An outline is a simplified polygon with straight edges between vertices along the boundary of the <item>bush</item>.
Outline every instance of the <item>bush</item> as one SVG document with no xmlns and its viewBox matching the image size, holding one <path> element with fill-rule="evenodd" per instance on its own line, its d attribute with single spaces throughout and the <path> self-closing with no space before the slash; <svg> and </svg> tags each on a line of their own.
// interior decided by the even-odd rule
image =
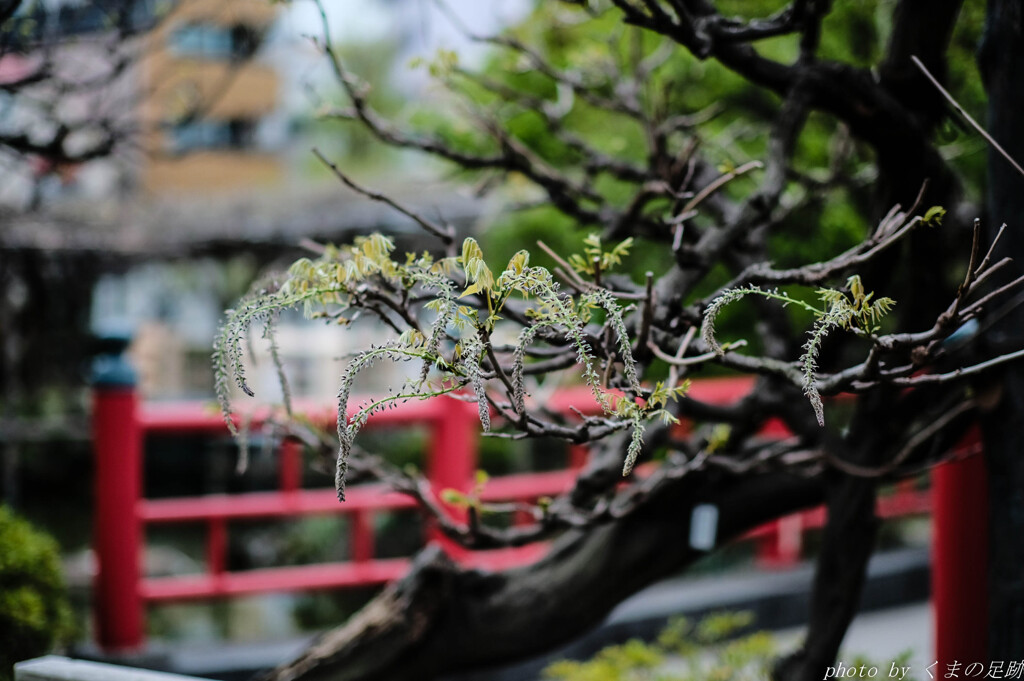
<svg viewBox="0 0 1024 681">
<path fill-rule="evenodd" d="M 754 615 L 749 612 L 720 612 L 710 614 L 695 622 L 682 617 L 673 618 L 654 642 L 647 642 L 636 639 L 602 649 L 592 659 L 584 661 L 562 660 L 552 663 L 543 672 L 544 678 L 554 681 L 759 681 L 769 678 L 778 651 L 774 636 L 766 631 L 750 631 Z M 909 671 L 913 650 L 906 650 L 894 659 L 881 661 L 858 655 L 846 661 L 840 658 L 844 669 L 879 670 L 882 677 L 892 667 Z M 903 681 L 917 681 L 918 677 L 904 671 Z"/>
<path fill-rule="evenodd" d="M 69 638 L 72 630 L 72 615 L 60 566 L 58 545 L 51 537 L 35 529 L 4 506 L 0 506 L 0 681 L 6 681 L 12 677 L 12 666 L 17 661 L 41 655 L 47 652 L 56 644 Z"/>
<path fill-rule="evenodd" d="M 605 648 L 590 660 L 581 662 L 564 660 L 554 663 L 545 669 L 544 676 L 555 681 L 640 681 L 644 680 L 671 681 L 753 681 L 767 678 L 776 650 L 771 634 L 761 632 L 739 635 L 750 627 L 753 617 L 749 612 L 711 614 L 694 623 L 684 618 L 675 618 L 653 643 L 634 640 Z"/>
</svg>

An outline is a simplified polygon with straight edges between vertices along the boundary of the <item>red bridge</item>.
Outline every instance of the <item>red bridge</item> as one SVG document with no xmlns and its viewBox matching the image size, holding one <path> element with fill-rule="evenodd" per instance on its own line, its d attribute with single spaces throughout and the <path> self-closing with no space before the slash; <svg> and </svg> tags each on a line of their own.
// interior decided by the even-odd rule
<svg viewBox="0 0 1024 681">
<path fill-rule="evenodd" d="M 414 500 L 378 485 L 351 486 L 345 503 L 338 503 L 333 489 L 302 489 L 302 445 L 286 439 L 278 450 L 278 491 L 147 500 L 141 495 L 145 438 L 186 434 L 222 437 L 227 431 L 221 416 L 204 403 L 141 404 L 128 381 L 96 388 L 94 406 L 94 442 L 96 462 L 96 552 L 98 563 L 95 603 L 98 644 L 106 650 L 131 650 L 144 645 L 146 603 L 191 599 L 207 599 L 262 592 L 351 587 L 381 584 L 404 576 L 409 564 L 408 558 L 375 558 L 374 512 L 415 508 Z M 349 519 L 351 559 L 345 562 L 236 571 L 226 571 L 227 535 L 229 522 L 343 513 Z M 438 397 L 430 401 L 412 402 L 370 418 L 367 429 L 424 426 L 431 430 L 425 473 L 435 494 L 444 489 L 471 490 L 477 463 L 478 424 L 476 405 Z M 196 523 L 206 523 L 206 573 L 196 576 L 144 577 L 140 560 L 147 526 L 160 523 Z M 483 501 L 533 500 L 566 492 L 587 455 L 584 448 L 572 447 L 566 470 L 503 476 L 490 479 L 480 495 Z M 823 507 L 795 514 L 756 529 L 747 536 L 757 541 L 759 562 L 767 566 L 787 566 L 799 561 L 804 530 L 825 524 Z M 465 564 L 497 570 L 536 560 L 547 549 L 544 544 L 474 553 L 460 549 L 435 530 L 427 530 L 430 540 L 443 542 L 451 554 Z M 893 494 L 879 498 L 879 514 L 886 518 L 928 513 L 932 506 L 932 493 L 901 484 Z M 740 399 L 754 385 L 750 377 L 696 381 L 689 392 L 695 399 L 725 404 Z M 944 573 L 953 595 L 946 600 L 953 616 L 939 622 L 941 647 L 943 621 L 970 621 L 971 610 L 982 606 L 960 593 L 961 576 L 954 567 Z M 945 552 L 955 554 L 966 548 L 961 541 L 978 533 L 964 516 L 963 501 L 947 494 L 955 503 L 947 514 L 954 532 L 946 539 Z M 550 407 L 567 408 L 571 403 L 585 412 L 599 409 L 588 390 L 560 392 Z M 331 427 L 335 419 L 334 407 L 303 410 L 312 421 Z M 781 423 L 768 423 L 764 435 L 778 437 L 787 434 Z M 949 639 L 963 646 L 962 628 L 948 634 Z M 949 473 L 947 485 L 959 490 L 958 474 Z M 257 427 L 267 415 L 254 414 L 249 424 Z"/>
</svg>

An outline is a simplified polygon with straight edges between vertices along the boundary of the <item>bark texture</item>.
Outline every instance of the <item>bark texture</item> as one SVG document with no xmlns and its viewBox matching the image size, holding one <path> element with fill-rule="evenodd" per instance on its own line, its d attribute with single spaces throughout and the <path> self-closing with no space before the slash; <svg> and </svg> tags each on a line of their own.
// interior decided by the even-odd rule
<svg viewBox="0 0 1024 681">
<path fill-rule="evenodd" d="M 688 546 L 690 512 L 696 503 L 714 503 L 720 508 L 719 541 L 726 541 L 774 517 L 821 503 L 821 480 L 781 474 L 747 478 L 702 473 L 676 480 L 658 489 L 636 512 L 602 526 L 568 533 L 556 541 L 549 555 L 533 565 L 499 574 L 460 569 L 438 549 L 430 546 L 418 556 L 408 577 L 383 592 L 347 624 L 325 635 L 299 658 L 267 674 L 262 681 L 427 680 L 448 672 L 484 668 L 551 650 L 594 627 L 624 598 L 657 580 L 670 575 L 703 555 Z"/>
<path fill-rule="evenodd" d="M 995 409 L 986 415 L 983 423 L 986 461 L 988 467 L 990 512 L 989 582 L 990 596 L 989 654 L 991 660 L 1021 659 L 1024 655 L 1024 543 L 1019 540 L 1024 532 L 1024 432 L 1019 421 L 1024 411 L 1024 367 L 1018 362 L 997 371 L 1002 396 Z M 978 61 L 989 97 L 988 131 L 1018 161 L 1024 157 L 1024 132 L 1020 118 L 1024 110 L 1024 5 L 1018 0 L 990 0 L 987 9 L 986 30 Z M 1024 178 L 997 152 L 989 150 L 988 226 L 990 239 L 1004 221 L 1007 225 L 998 256 L 1012 256 L 1018 263 L 1013 268 L 1018 275 L 1024 256 Z M 1019 348 L 1024 341 L 1024 309 L 1018 306 L 987 335 L 990 352 L 1010 347 Z"/>
</svg>

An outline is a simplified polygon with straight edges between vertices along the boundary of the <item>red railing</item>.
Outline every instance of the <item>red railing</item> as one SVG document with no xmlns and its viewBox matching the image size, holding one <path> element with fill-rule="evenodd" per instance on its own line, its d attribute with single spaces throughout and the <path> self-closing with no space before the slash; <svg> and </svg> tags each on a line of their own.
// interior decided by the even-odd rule
<svg viewBox="0 0 1024 681">
<path fill-rule="evenodd" d="M 100 645 L 110 650 L 138 648 L 144 641 L 144 609 L 147 602 L 218 597 L 260 592 L 377 585 L 400 577 L 408 568 L 408 559 L 374 559 L 373 512 L 414 508 L 411 498 L 375 485 L 358 485 L 348 490 L 346 503 L 339 503 L 333 489 L 301 489 L 301 445 L 285 440 L 279 454 L 278 491 L 165 499 L 145 499 L 141 493 L 143 440 L 149 436 L 196 435 L 222 436 L 227 432 L 221 417 L 202 404 L 140 405 L 130 386 L 97 388 L 94 409 L 94 438 L 96 453 L 96 548 L 98 567 L 96 598 L 97 632 Z M 344 514 L 349 518 L 351 560 L 340 563 L 282 567 L 230 572 L 226 568 L 228 522 L 240 520 L 287 518 L 320 514 Z M 425 471 L 435 493 L 448 488 L 469 491 L 476 466 L 478 424 L 476 406 L 454 400 L 412 402 L 372 418 L 367 429 L 422 425 L 431 429 Z M 146 526 L 155 524 L 203 522 L 207 527 L 205 574 L 165 577 L 143 577 L 139 560 Z M 488 501 L 530 499 L 563 492 L 573 477 L 570 471 L 500 477 L 489 482 L 481 497 Z M 536 559 L 544 549 L 543 545 L 471 553 L 462 550 L 434 531 L 430 538 L 447 544 L 448 551 L 464 563 L 491 569 L 500 569 Z M 304 411 L 315 421 L 331 422 L 333 415 L 322 409 Z M 251 418 L 251 426 L 259 426 L 261 417 Z"/>
<path fill-rule="evenodd" d="M 413 500 L 377 485 L 352 486 L 344 504 L 338 502 L 333 489 L 301 489 L 302 455 L 299 443 L 285 440 L 279 451 L 278 491 L 163 499 L 145 499 L 142 494 L 143 439 L 171 435 L 223 436 L 227 431 L 219 414 L 200 403 L 161 405 L 140 404 L 129 383 L 98 384 L 94 407 L 96 470 L 96 548 L 98 572 L 95 602 L 98 643 L 106 650 L 134 649 L 145 643 L 145 604 L 164 601 L 211 598 L 261 592 L 350 587 L 381 584 L 404 575 L 408 567 L 408 558 L 375 559 L 372 516 L 375 512 L 414 508 Z M 269 568 L 234 572 L 226 570 L 228 522 L 241 520 L 287 518 L 316 514 L 344 514 L 348 517 L 350 561 L 337 563 Z M 469 491 L 477 463 L 478 424 L 476 406 L 447 398 L 408 403 L 370 418 L 367 429 L 426 426 L 430 432 L 425 472 L 436 495 L 445 488 Z M 158 523 L 206 523 L 206 572 L 195 576 L 144 577 L 140 562 L 146 527 Z M 767 566 L 787 566 L 799 560 L 804 530 L 823 526 L 825 511 L 820 507 L 767 524 L 747 535 L 758 542 L 760 562 Z M 481 493 L 485 501 L 530 500 L 567 491 L 586 453 L 573 447 L 568 470 L 491 478 Z M 466 552 L 448 541 L 435 530 L 428 530 L 429 539 L 443 542 L 457 561 L 489 569 L 501 569 L 538 559 L 547 548 L 542 544 L 484 552 Z M 689 393 L 699 400 L 722 404 L 740 399 L 754 385 L 750 377 L 697 381 Z M 929 512 L 930 493 L 905 486 L 878 503 L 882 518 Z M 586 390 L 561 392 L 549 407 L 565 410 L 571 403 L 585 412 L 598 409 Z M 304 409 L 311 420 L 333 423 L 334 409 Z M 763 433 L 770 438 L 787 434 L 781 423 L 770 422 Z M 256 413 L 250 423 L 258 426 L 262 418 Z"/>
</svg>

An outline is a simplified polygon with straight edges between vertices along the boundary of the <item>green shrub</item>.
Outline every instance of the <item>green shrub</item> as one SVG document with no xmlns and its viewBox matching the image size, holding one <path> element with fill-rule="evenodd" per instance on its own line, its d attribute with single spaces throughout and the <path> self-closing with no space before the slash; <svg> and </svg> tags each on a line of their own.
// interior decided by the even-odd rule
<svg viewBox="0 0 1024 681">
<path fill-rule="evenodd" d="M 623 644 L 606 647 L 588 661 L 560 660 L 544 669 L 544 678 L 556 681 L 761 681 L 768 678 L 778 652 L 773 636 L 765 631 L 744 634 L 754 619 L 749 612 L 711 613 L 695 623 L 683 617 L 674 618 L 653 643 L 634 639 Z M 879 670 L 872 677 L 882 678 L 890 668 L 909 670 L 913 651 L 906 650 L 894 659 L 879 661 L 860 655 L 849 658 L 839 657 L 846 669 Z M 904 671 L 903 681 L 917 681 L 918 677 Z"/>
<path fill-rule="evenodd" d="M 68 638 L 71 633 L 73 621 L 59 560 L 58 546 L 51 537 L 35 529 L 4 506 L 0 506 L 0 681 L 6 681 L 12 677 L 12 666 L 17 661 L 41 655 L 49 651 L 55 644 Z"/>
<path fill-rule="evenodd" d="M 762 631 L 737 637 L 753 621 L 750 613 L 718 613 L 709 615 L 695 623 L 683 618 L 675 618 L 653 643 L 631 640 L 623 644 L 606 647 L 589 661 L 557 661 L 544 670 L 544 678 L 562 681 L 756 681 L 767 678 L 775 653 L 775 645 L 770 634 Z"/>
</svg>

